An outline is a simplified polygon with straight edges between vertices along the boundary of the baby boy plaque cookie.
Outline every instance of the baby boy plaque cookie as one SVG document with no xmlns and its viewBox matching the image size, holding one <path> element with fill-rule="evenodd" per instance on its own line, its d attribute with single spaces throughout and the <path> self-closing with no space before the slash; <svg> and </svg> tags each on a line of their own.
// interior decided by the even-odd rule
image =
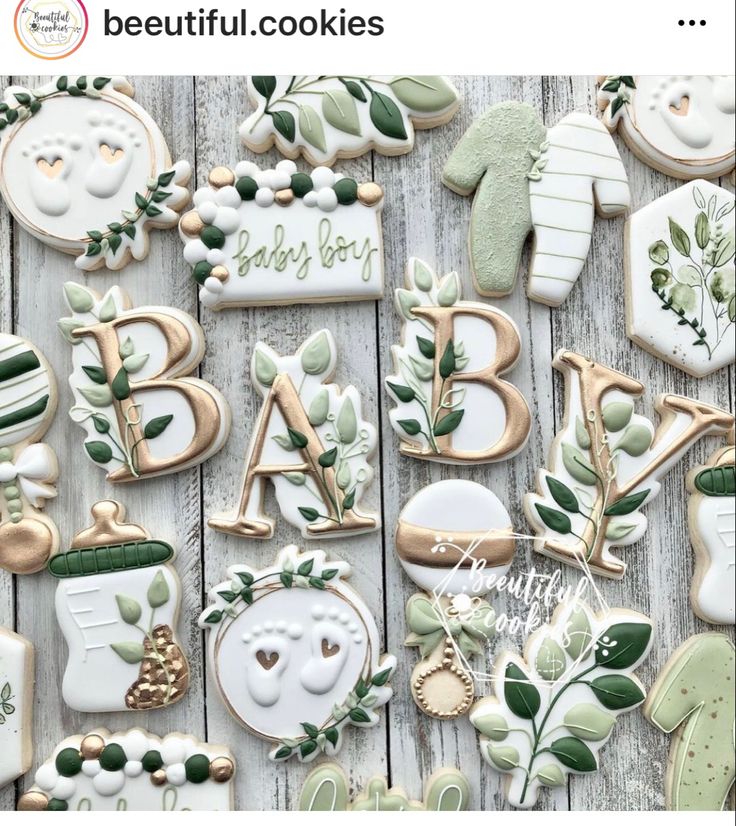
<svg viewBox="0 0 736 826">
<path fill-rule="evenodd" d="M 263 169 L 251 162 L 241 162 L 233 170 L 223 166 L 211 170 L 208 183 L 194 194 L 194 208 L 183 216 L 179 225 L 186 260 L 192 267 L 195 281 L 201 285 L 200 301 L 215 310 L 227 307 L 343 301 L 380 298 L 383 292 L 383 253 L 381 231 L 382 188 L 373 182 L 361 183 L 321 166 L 308 173 L 298 172 L 295 162 L 283 159 L 274 169 Z"/>
</svg>

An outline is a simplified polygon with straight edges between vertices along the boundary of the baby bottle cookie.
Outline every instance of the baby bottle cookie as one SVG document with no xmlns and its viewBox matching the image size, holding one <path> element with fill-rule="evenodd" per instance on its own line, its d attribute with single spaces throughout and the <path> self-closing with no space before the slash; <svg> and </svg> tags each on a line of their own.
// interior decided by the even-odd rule
<svg viewBox="0 0 736 826">
<path fill-rule="evenodd" d="M 32 644 L 22 637 L 7 629 L 0 627 L 0 746 L 0 789 L 30 769 L 33 755 L 32 738 L 32 724 L 34 677 L 34 650 Z"/>
</svg>

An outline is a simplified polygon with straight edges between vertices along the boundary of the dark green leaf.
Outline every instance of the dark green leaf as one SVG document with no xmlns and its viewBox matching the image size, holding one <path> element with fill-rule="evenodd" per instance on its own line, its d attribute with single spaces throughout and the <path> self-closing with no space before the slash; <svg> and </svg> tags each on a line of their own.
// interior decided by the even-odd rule
<svg viewBox="0 0 736 826">
<path fill-rule="evenodd" d="M 160 174 L 158 178 L 158 185 L 162 187 L 166 187 L 173 181 L 175 174 L 175 170 L 171 170 Z"/>
<path fill-rule="evenodd" d="M 233 603 L 237 598 L 239 594 L 229 590 L 224 590 L 217 592 L 220 597 L 228 603 Z"/>
<path fill-rule="evenodd" d="M 135 193 L 134 199 L 137 207 L 142 210 L 145 210 L 148 205 L 148 201 L 144 196 L 139 193 Z"/>
<path fill-rule="evenodd" d="M 108 77 L 96 77 L 93 81 L 93 88 L 99 91 L 105 87 L 109 83 L 111 79 Z"/>
<path fill-rule="evenodd" d="M 9 109 L 6 114 L 7 123 L 12 124 L 18 120 L 19 116 L 17 109 Z"/>
<path fill-rule="evenodd" d="M 557 504 L 565 510 L 574 514 L 579 513 L 579 504 L 577 498 L 571 489 L 563 483 L 553 477 L 549 476 L 546 479 L 547 485 L 551 495 Z"/>
<path fill-rule="evenodd" d="M 652 628 L 648 623 L 619 623 L 609 627 L 596 640 L 595 660 L 597 664 L 612 669 L 621 669 L 630 667 L 639 661 L 646 651 L 651 638 Z"/>
<path fill-rule="evenodd" d="M 568 516 L 564 513 L 543 505 L 539 503 L 535 503 L 535 507 L 543 523 L 552 530 L 561 534 L 569 534 L 572 529 L 572 525 Z"/>
<path fill-rule="evenodd" d="M 317 743 L 313 740 L 309 739 L 302 742 L 299 747 L 300 753 L 302 757 L 306 757 L 314 752 L 317 748 Z"/>
<path fill-rule="evenodd" d="M 628 677 L 621 675 L 605 675 L 594 679 L 590 684 L 591 689 L 600 703 L 606 708 L 612 710 L 619 710 L 632 707 L 644 701 L 645 695 L 637 684 Z"/>
<path fill-rule="evenodd" d="M 33 100 L 29 106 L 29 110 L 31 115 L 35 115 L 41 108 L 41 101 L 37 100 Z"/>
<path fill-rule="evenodd" d="M 307 735 L 311 738 L 316 738 L 319 733 L 319 729 L 311 723 L 301 723 L 303 729 Z"/>
<path fill-rule="evenodd" d="M 397 422 L 402 429 L 409 435 L 417 435 L 421 430 L 421 425 L 417 420 L 413 419 L 404 419 Z"/>
<path fill-rule="evenodd" d="M 56 86 L 58 91 L 66 91 L 68 84 L 68 76 L 60 76 L 57 80 Z"/>
<path fill-rule="evenodd" d="M 464 414 L 464 410 L 456 410 L 449 413 L 440 420 L 437 423 L 434 428 L 434 435 L 439 437 L 447 435 L 456 430 L 463 418 Z"/>
<path fill-rule="evenodd" d="M 374 686 L 381 687 L 385 685 L 390 677 L 393 669 L 386 669 L 371 677 L 371 684 Z"/>
<path fill-rule="evenodd" d="M 85 253 L 88 256 L 93 256 L 98 255 L 101 251 L 101 246 L 98 242 L 93 242 L 89 244 L 88 243 Z"/>
<path fill-rule="evenodd" d="M 356 494 L 355 489 L 345 496 L 342 504 L 343 510 L 351 510 L 354 506 Z"/>
<path fill-rule="evenodd" d="M 117 234 L 113 234 L 108 237 L 108 243 L 111 250 L 114 255 L 116 253 L 122 242 L 121 236 Z"/>
<path fill-rule="evenodd" d="M 604 516 L 620 516 L 630 514 L 640 507 L 650 493 L 650 488 L 635 494 L 630 494 L 618 500 L 605 509 Z"/>
<path fill-rule="evenodd" d="M 136 235 L 136 226 L 132 224 L 128 224 L 123 227 L 122 232 L 132 239 L 134 239 Z"/>
<path fill-rule="evenodd" d="M 389 97 L 373 90 L 369 110 L 369 114 L 372 122 L 380 132 L 388 137 L 406 141 L 407 136 L 402 115 L 394 101 Z"/>
<path fill-rule="evenodd" d="M 112 449 L 107 443 L 99 441 L 85 442 L 85 448 L 92 460 L 101 464 L 106 464 L 112 460 Z"/>
<path fill-rule="evenodd" d="M 690 253 L 691 246 L 689 237 L 683 228 L 671 218 L 668 218 L 669 223 L 670 235 L 674 246 L 681 255 L 688 257 Z"/>
<path fill-rule="evenodd" d="M 88 81 L 86 76 L 81 76 L 77 79 L 76 84 L 77 88 L 81 90 L 86 90 L 88 86 Z"/>
<path fill-rule="evenodd" d="M 26 106 L 30 104 L 31 100 L 31 96 L 27 93 L 23 92 L 19 92 L 14 94 L 15 99 L 17 100 L 19 104 Z"/>
<path fill-rule="evenodd" d="M 205 623 L 214 624 L 218 623 L 222 620 L 223 612 L 219 610 L 214 610 L 209 613 L 205 619 Z"/>
<path fill-rule="evenodd" d="M 336 746 L 339 738 L 338 730 L 334 727 L 330 727 L 324 731 L 325 738 L 332 746 Z"/>
<path fill-rule="evenodd" d="M 386 384 L 396 397 L 402 402 L 407 403 L 413 401 L 415 397 L 415 392 L 409 387 L 401 385 L 397 385 L 391 382 L 387 381 Z"/>
<path fill-rule="evenodd" d="M 277 81 L 275 76 L 252 76 L 251 79 L 253 86 L 260 95 L 268 100 L 276 89 Z"/>
<path fill-rule="evenodd" d="M 302 576 L 309 576 L 313 570 L 314 564 L 314 559 L 308 559 L 298 566 L 297 573 Z"/>
<path fill-rule="evenodd" d="M 636 88 L 635 82 L 633 76 L 620 76 L 621 83 L 629 88 L 634 89 Z"/>
<path fill-rule="evenodd" d="M 173 415 L 163 415 L 165 416 L 156 417 L 146 424 L 144 431 L 144 437 L 147 439 L 151 439 L 155 438 L 165 431 L 173 419 Z"/>
<path fill-rule="evenodd" d="M 338 451 L 337 446 L 319 455 L 318 461 L 320 466 L 324 468 L 328 468 L 333 467 L 337 459 Z"/>
<path fill-rule="evenodd" d="M 356 99 L 362 102 L 366 102 L 366 97 L 363 88 L 356 82 L 352 80 L 341 80 L 350 94 Z"/>
<path fill-rule="evenodd" d="M 554 755 L 561 763 L 577 772 L 591 772 L 597 770 L 597 763 L 595 757 L 587 745 L 576 737 L 568 736 L 557 739 L 548 747 L 548 751 Z"/>
<path fill-rule="evenodd" d="M 164 201 L 170 197 L 171 193 L 167 191 L 162 190 L 153 193 L 151 198 L 154 203 L 160 203 Z"/>
<path fill-rule="evenodd" d="M 109 421 L 104 417 L 98 414 L 93 414 L 91 417 L 96 431 L 101 434 L 108 433 L 111 426 Z"/>
<path fill-rule="evenodd" d="M 453 341 L 451 338 L 447 343 L 442 358 L 441 357 L 439 368 L 440 376 L 445 379 L 452 375 L 456 367 L 456 361 Z"/>
<path fill-rule="evenodd" d="M 537 688 L 529 682 L 526 674 L 514 663 L 508 663 L 505 670 L 504 687 L 504 698 L 511 711 L 521 719 L 533 720 L 540 708 L 541 699 Z"/>
<path fill-rule="evenodd" d="M 335 577 L 338 573 L 338 569 L 327 569 L 322 572 L 321 576 L 323 580 L 327 581 Z"/>
<path fill-rule="evenodd" d="M 287 746 L 281 746 L 276 752 L 274 756 L 275 760 L 279 760 L 287 758 L 292 754 L 292 749 Z"/>
<path fill-rule="evenodd" d="M 162 214 L 162 210 L 154 205 L 149 205 L 145 210 L 146 215 L 150 217 L 155 217 Z"/>
<path fill-rule="evenodd" d="M 420 336 L 416 336 L 417 345 L 422 355 L 429 359 L 434 359 L 436 352 L 436 350 L 434 342 L 426 338 Z"/>
<path fill-rule="evenodd" d="M 110 385 L 114 398 L 118 400 L 124 400 L 130 397 L 130 388 L 127 373 L 124 368 L 121 368 Z"/>
<path fill-rule="evenodd" d="M 280 580 L 282 584 L 285 588 L 291 588 L 293 584 L 293 575 L 289 572 L 283 571 L 280 575 Z"/>
<path fill-rule="evenodd" d="M 309 507 L 299 507 L 298 509 L 303 518 L 308 522 L 312 522 L 318 519 L 319 515 L 318 511 L 313 508 Z"/>
<path fill-rule="evenodd" d="M 95 230 L 91 230 L 87 232 L 87 236 L 92 240 L 97 242 L 101 242 L 103 238 L 102 232 Z"/>
<path fill-rule="evenodd" d="M 309 585 L 320 590 L 324 590 L 325 586 L 324 582 L 318 577 L 309 577 Z"/>
<path fill-rule="evenodd" d="M 251 605 L 253 602 L 253 593 L 251 589 L 246 587 L 240 591 L 240 595 L 242 599 L 246 605 Z"/>
<path fill-rule="evenodd" d="M 288 427 L 287 431 L 292 444 L 295 448 L 302 449 L 306 447 L 308 443 L 306 436 L 300 432 L 292 428 Z"/>
<path fill-rule="evenodd" d="M 352 722 L 362 724 L 366 724 L 371 722 L 370 718 L 366 711 L 361 708 L 357 707 L 349 710 L 349 717 Z"/>
<path fill-rule="evenodd" d="M 295 120 L 293 116 L 290 112 L 283 110 L 270 112 L 273 122 L 274 128 L 290 142 L 293 142 L 295 138 Z"/>
<path fill-rule="evenodd" d="M 107 379 L 106 374 L 103 368 L 94 366 L 81 366 L 86 375 L 94 382 L 98 384 L 107 384 Z"/>
<path fill-rule="evenodd" d="M 369 692 L 369 688 L 366 684 L 364 680 L 360 678 L 354 690 L 355 693 L 358 698 L 361 699 L 365 698 Z"/>
<path fill-rule="evenodd" d="M 624 104 L 624 101 L 622 97 L 617 97 L 612 100 L 611 105 L 611 117 L 614 117 Z"/>
</svg>

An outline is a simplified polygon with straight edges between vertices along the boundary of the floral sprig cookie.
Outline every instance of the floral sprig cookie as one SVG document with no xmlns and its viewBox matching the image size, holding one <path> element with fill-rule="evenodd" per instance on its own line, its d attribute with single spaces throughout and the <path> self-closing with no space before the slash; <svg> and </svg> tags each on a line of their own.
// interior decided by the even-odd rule
<svg viewBox="0 0 736 826">
<path fill-rule="evenodd" d="M 33 755 L 32 736 L 32 725 L 34 682 L 34 648 L 28 640 L 0 626 L 0 742 L 2 746 L 0 753 L 0 789 L 30 769 Z"/>
</svg>

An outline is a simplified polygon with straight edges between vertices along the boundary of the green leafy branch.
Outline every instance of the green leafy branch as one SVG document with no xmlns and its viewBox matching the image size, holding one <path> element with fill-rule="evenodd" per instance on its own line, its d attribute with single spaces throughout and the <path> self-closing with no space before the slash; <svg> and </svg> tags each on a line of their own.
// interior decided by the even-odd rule
<svg viewBox="0 0 736 826">
<path fill-rule="evenodd" d="M 624 105 L 630 101 L 630 92 L 627 90 L 632 90 L 636 88 L 635 82 L 633 76 L 607 76 L 601 88 L 603 91 L 612 93 L 616 96 L 611 100 L 610 107 L 610 117 L 613 119 L 618 112 Z"/>
<path fill-rule="evenodd" d="M 16 707 L 9 701 L 15 698 L 14 697 L 10 683 L 6 682 L 0 690 L 0 725 L 4 725 L 8 717 L 15 713 Z"/>
<path fill-rule="evenodd" d="M 62 76 L 57 79 L 55 87 L 45 93 L 38 90 L 20 91 L 13 94 L 18 106 L 11 106 L 5 102 L 0 102 L 0 131 L 13 124 L 22 122 L 38 113 L 42 107 L 42 102 L 46 99 L 61 93 L 65 93 L 73 97 L 83 97 L 98 98 L 102 89 L 110 82 L 111 78 L 105 77 L 96 77 L 91 79 L 85 76 L 81 76 L 74 82 L 70 84 L 68 76 Z"/>
</svg>

